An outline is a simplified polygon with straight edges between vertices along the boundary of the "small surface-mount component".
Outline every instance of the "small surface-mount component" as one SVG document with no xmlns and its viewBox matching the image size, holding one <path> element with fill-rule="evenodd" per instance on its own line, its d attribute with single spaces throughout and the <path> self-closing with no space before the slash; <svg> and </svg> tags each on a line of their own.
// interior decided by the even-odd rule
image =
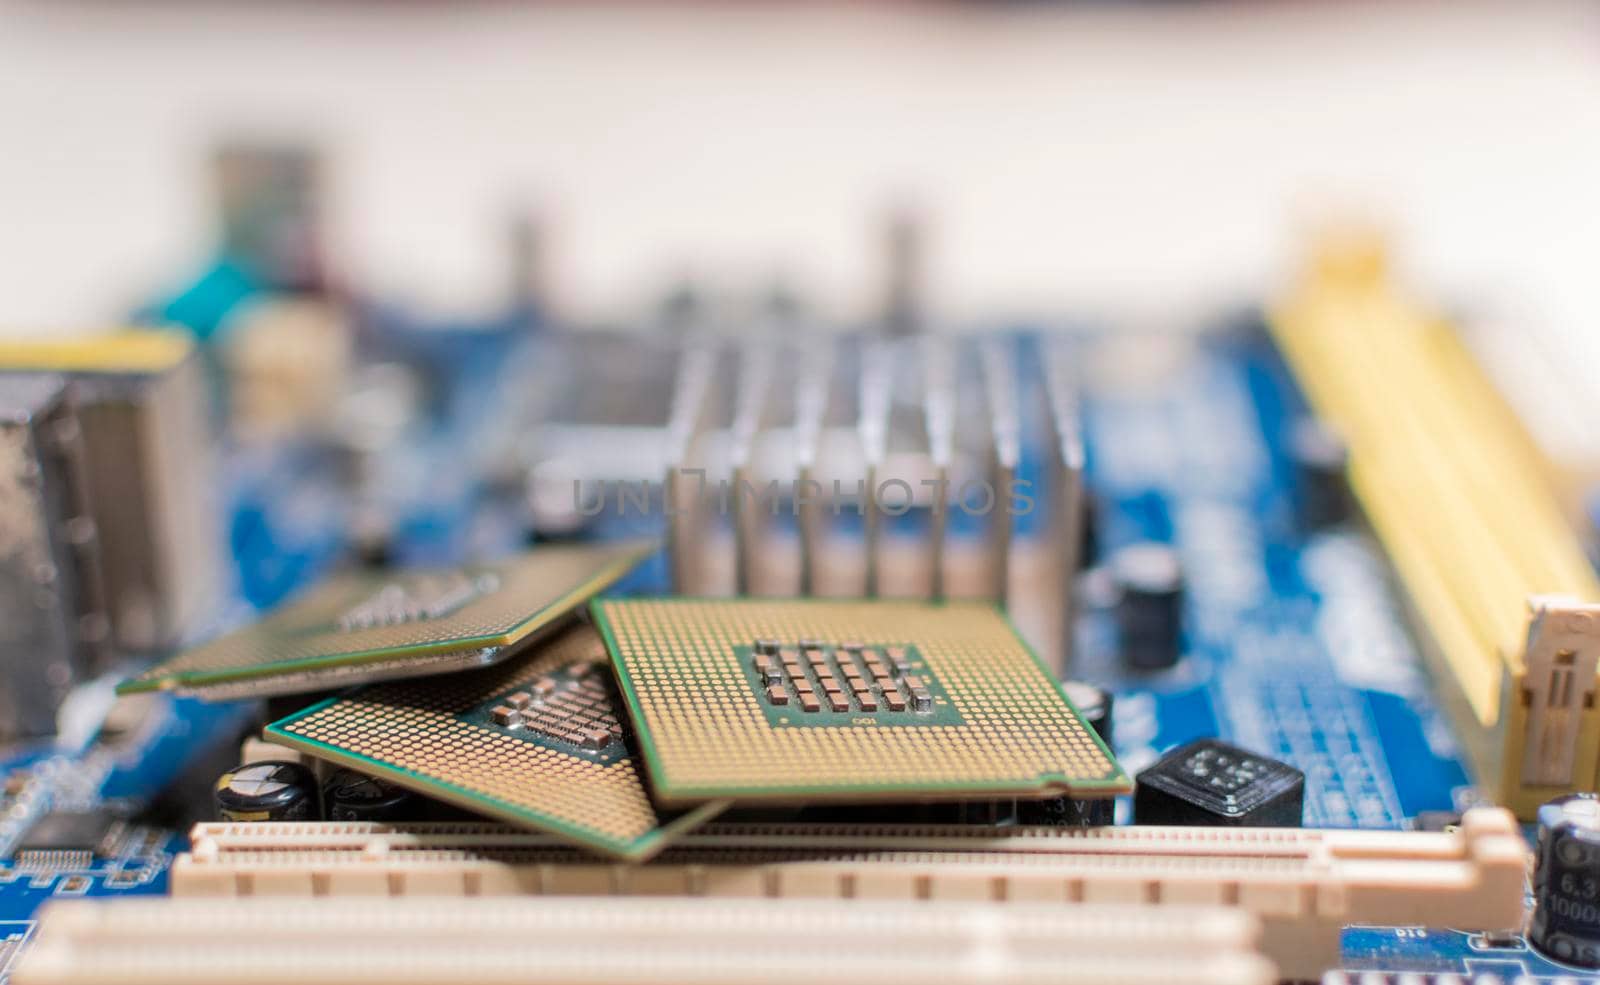
<svg viewBox="0 0 1600 985">
<path fill-rule="evenodd" d="M 1503 809 L 1468 810 L 1459 829 L 1450 833 L 1262 828 L 1131 827 L 1058 829 L 875 824 L 712 824 L 686 835 L 648 865 L 601 864 L 576 858 L 557 840 L 486 824 L 332 825 L 197 825 L 191 833 L 192 850 L 174 863 L 172 895 L 229 898 L 248 896 L 386 896 L 659 895 L 810 898 L 850 901 L 854 920 L 868 920 L 878 902 L 1001 899 L 1010 904 L 1151 901 L 1231 901 L 1263 920 L 1262 948 L 1287 980 L 1312 980 L 1341 963 L 1340 939 L 1346 925 L 1451 927 L 1472 931 L 1497 931 L 1522 921 L 1527 851 L 1513 817 Z"/>
<path fill-rule="evenodd" d="M 1304 774 L 1291 766 L 1214 739 L 1201 739 L 1173 750 L 1138 775 L 1134 814 L 1139 824 L 1172 825 L 1297 827 L 1303 822 Z"/>
<path fill-rule="evenodd" d="M 1444 832 L 1459 827 L 1462 822 L 1462 813 L 1457 811 L 1433 810 L 1429 811 L 1421 811 L 1412 819 L 1411 830 L 1427 832 Z"/>
<path fill-rule="evenodd" d="M 447 982 L 500 982 L 524 985 L 625 982 L 635 985 L 704 985 L 709 982 L 755 985 L 809 985 L 818 979 L 813 962 L 782 959 L 814 941 L 863 940 L 837 957 L 843 981 L 921 981 L 960 985 L 1165 985 L 1271 985 L 1277 969 L 1256 950 L 1260 924 L 1247 913 L 1218 906 L 1062 905 L 875 901 L 871 906 L 840 906 L 832 901 L 578 898 L 465 900 L 419 898 L 390 900 L 235 900 L 223 908 L 201 900 L 137 899 L 87 906 L 58 903 L 45 912 L 36 942 L 12 979 L 19 985 L 84 985 L 133 980 L 171 985 L 284 982 L 300 985 L 435 985 Z"/>
<path fill-rule="evenodd" d="M 322 785 L 324 815 L 331 821 L 387 821 L 403 819 L 415 811 L 419 798 L 405 789 L 380 779 L 348 769 L 339 769 Z"/>
<path fill-rule="evenodd" d="M 284 761 L 265 761 L 238 767 L 223 774 L 216 783 L 214 797 L 217 814 L 222 820 L 247 822 L 308 820 L 320 816 L 316 778 L 309 769 L 301 764 Z"/>
<path fill-rule="evenodd" d="M 1170 545 L 1151 542 L 1141 542 L 1123 547 L 1114 552 L 1109 563 L 1118 592 L 1116 611 L 1123 660 L 1132 669 L 1146 671 L 1166 669 L 1176 664 L 1182 654 L 1183 636 L 1184 577 L 1181 560 Z"/>
<path fill-rule="evenodd" d="M 676 836 L 720 812 L 727 805 L 714 801 L 682 814 L 657 813 L 629 747 L 611 686 L 605 649 L 596 631 L 576 623 L 523 656 L 497 666 L 437 678 L 380 685 L 323 702 L 267 726 L 269 739 L 431 797 L 531 828 L 548 831 L 598 851 L 631 860 L 650 856 Z M 529 700 L 518 710 L 510 703 L 523 693 Z"/>
<path fill-rule="evenodd" d="M 100 607 L 98 552 L 93 521 L 89 517 L 80 423 L 62 379 L 52 376 L 0 376 L 0 529 L 5 533 L 0 539 L 0 740 L 50 735 L 55 729 L 57 708 L 76 679 L 91 672 L 105 648 L 107 634 L 104 614 Z"/>
<path fill-rule="evenodd" d="M 58 811 L 48 814 L 32 826 L 17 844 L 17 864 L 19 868 L 34 868 L 48 867 L 57 870 L 88 867 L 95 858 L 109 855 L 124 829 L 123 823 L 110 811 L 92 810 L 88 811 Z"/>
<path fill-rule="evenodd" d="M 1083 568 L 1091 567 L 1100 561 L 1102 548 L 1100 530 L 1105 507 L 1099 494 L 1086 489 L 1083 498 L 1083 517 L 1078 551 L 1079 555 L 1078 567 Z"/>
<path fill-rule="evenodd" d="M 1349 449 L 1343 438 L 1329 425 L 1310 416 L 1296 420 L 1288 435 L 1288 447 L 1295 469 L 1294 484 L 1297 510 L 1302 528 L 1315 531 L 1343 524 L 1352 515 L 1354 504 L 1348 481 Z"/>
<path fill-rule="evenodd" d="M 1533 879 L 1534 911 L 1528 930 L 1528 941 L 1554 960 L 1589 968 L 1600 968 L 1600 794 L 1582 793 L 1560 797 L 1539 808 Z"/>
<path fill-rule="evenodd" d="M 649 549 L 636 543 L 603 546 L 541 547 L 508 561 L 441 571 L 382 574 L 354 573 L 329 582 L 257 624 L 168 660 L 121 686 L 123 692 L 164 688 L 216 699 L 308 692 L 379 680 L 456 671 L 495 663 L 568 618 L 578 606 L 625 574 Z"/>
<path fill-rule="evenodd" d="M 1102 743 L 1064 700 L 1057 685 L 992 604 L 888 601 L 601 599 L 592 606 L 597 624 L 607 639 L 658 798 L 680 805 L 721 798 L 793 802 L 1058 796 L 1109 797 L 1128 788 L 1128 780 Z M 787 665 L 799 707 L 773 704 L 752 664 L 757 639 L 776 639 L 804 654 Z M 873 713 L 862 709 L 853 689 L 828 692 L 824 680 L 846 681 L 845 664 L 871 675 L 883 700 Z M 800 690 L 798 680 L 816 679 L 816 691 Z M 858 653 L 841 645 L 860 641 Z"/>
</svg>

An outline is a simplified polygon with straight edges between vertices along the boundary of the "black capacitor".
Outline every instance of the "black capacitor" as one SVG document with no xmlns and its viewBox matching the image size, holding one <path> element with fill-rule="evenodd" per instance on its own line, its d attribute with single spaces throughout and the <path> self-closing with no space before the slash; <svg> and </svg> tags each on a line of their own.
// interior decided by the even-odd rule
<svg viewBox="0 0 1600 985">
<path fill-rule="evenodd" d="M 1135 820 L 1140 824 L 1236 827 L 1300 827 L 1303 821 L 1304 773 L 1286 763 L 1250 752 L 1214 738 L 1206 738 L 1172 750 L 1136 777 Z"/>
<path fill-rule="evenodd" d="M 1018 823 L 1024 825 L 1054 827 L 1086 827 L 1111 825 L 1114 820 L 1115 800 L 1110 798 L 1086 799 L 1063 797 L 1044 800 L 1018 800 L 1016 814 Z"/>
<path fill-rule="evenodd" d="M 325 815 L 329 821 L 389 821 L 406 819 L 415 813 L 418 799 L 408 791 L 379 779 L 348 769 L 340 769 L 333 774 L 323 786 L 323 800 Z"/>
<path fill-rule="evenodd" d="M 1288 449 L 1295 467 L 1295 491 L 1300 522 L 1304 529 L 1314 531 L 1341 524 L 1354 514 L 1353 500 L 1348 481 L 1349 452 L 1347 444 L 1335 430 L 1315 418 L 1303 417 L 1296 422 L 1289 434 Z"/>
<path fill-rule="evenodd" d="M 1094 566 L 1100 560 L 1101 542 L 1099 531 L 1104 509 L 1100 495 L 1091 490 L 1085 488 L 1082 499 L 1082 511 L 1079 541 L 1079 556 L 1078 565 L 1080 570 Z"/>
<path fill-rule="evenodd" d="M 392 538 L 384 536 L 370 536 L 358 532 L 352 539 L 350 550 L 355 563 L 361 568 L 380 570 L 390 568 L 395 564 L 394 545 Z"/>
<path fill-rule="evenodd" d="M 217 815 L 222 821 L 287 821 L 314 820 L 319 817 L 318 788 L 313 772 L 300 764 L 283 761 L 264 761 L 239 766 L 222 774 L 215 785 L 214 798 Z"/>
<path fill-rule="evenodd" d="M 1044 800 L 1018 800 L 1016 811 L 1018 824 L 1065 827 L 1110 825 L 1114 819 L 1114 799 L 1084 799 L 1061 797 Z M 1061 684 L 1064 695 L 1109 749 L 1112 742 L 1112 694 L 1106 690 L 1083 681 L 1066 681 Z"/>
<path fill-rule="evenodd" d="M 939 804 L 922 805 L 915 813 L 917 823 L 977 826 L 1000 826 L 1015 823 L 1018 819 L 1018 802 L 1009 800 L 978 800 Z"/>
<path fill-rule="evenodd" d="M 350 525 L 349 540 L 349 549 L 354 560 L 361 567 L 371 569 L 387 569 L 395 564 L 395 526 L 381 512 L 370 509 L 356 511 Z"/>
<path fill-rule="evenodd" d="M 1543 805 L 1537 813 L 1537 835 L 1533 884 L 1535 909 L 1527 934 L 1529 942 L 1554 960 L 1590 968 L 1600 967 L 1600 794 L 1578 793 L 1557 798 Z"/>
<path fill-rule="evenodd" d="M 1175 550 L 1168 545 L 1154 542 L 1139 542 L 1118 549 L 1110 558 L 1110 568 L 1118 590 L 1116 614 L 1124 663 L 1135 670 L 1161 670 L 1176 665 L 1182 653 L 1182 620 L 1184 596 L 1184 578 L 1181 562 Z"/>
</svg>

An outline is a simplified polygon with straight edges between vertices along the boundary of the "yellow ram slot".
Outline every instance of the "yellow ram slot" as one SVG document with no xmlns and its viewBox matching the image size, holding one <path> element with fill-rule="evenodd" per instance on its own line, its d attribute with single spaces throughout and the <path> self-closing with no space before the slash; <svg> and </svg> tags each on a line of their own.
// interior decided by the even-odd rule
<svg viewBox="0 0 1600 985">
<path fill-rule="evenodd" d="M 193 349 L 193 339 L 183 332 L 173 329 L 126 329 L 112 333 L 62 338 L 54 338 L 41 334 L 31 337 L 0 340 L 0 366 L 6 370 L 122 374 L 162 372 L 183 362 Z"/>
<path fill-rule="evenodd" d="M 1574 789 L 1595 789 L 1600 765 L 1600 710 L 1596 710 L 1596 676 L 1600 663 L 1600 582 L 1564 517 L 1544 458 L 1451 328 L 1389 285 L 1377 238 L 1350 236 L 1326 241 L 1301 285 L 1270 314 L 1276 340 L 1317 413 L 1342 433 L 1350 448 L 1350 482 L 1399 577 L 1424 636 L 1429 661 L 1485 792 L 1527 819 L 1543 800 Z"/>
</svg>

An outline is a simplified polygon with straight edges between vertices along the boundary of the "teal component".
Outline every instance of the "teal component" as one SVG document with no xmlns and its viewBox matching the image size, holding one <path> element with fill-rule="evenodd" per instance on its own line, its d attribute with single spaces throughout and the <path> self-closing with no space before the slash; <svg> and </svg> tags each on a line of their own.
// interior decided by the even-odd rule
<svg viewBox="0 0 1600 985">
<path fill-rule="evenodd" d="M 227 258 L 222 258 L 189 287 L 159 309 L 158 317 L 161 321 L 186 327 L 199 339 L 208 340 L 217 335 L 238 305 L 261 291 L 263 287 L 245 268 Z"/>
</svg>

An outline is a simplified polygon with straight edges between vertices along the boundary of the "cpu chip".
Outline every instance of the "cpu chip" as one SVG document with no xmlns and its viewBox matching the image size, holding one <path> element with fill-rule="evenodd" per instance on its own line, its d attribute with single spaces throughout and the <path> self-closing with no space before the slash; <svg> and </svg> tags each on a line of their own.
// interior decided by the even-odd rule
<svg viewBox="0 0 1600 985">
<path fill-rule="evenodd" d="M 429 680 L 379 685 L 319 704 L 267 726 L 268 737 L 325 759 L 483 814 L 564 837 L 595 850 L 632 861 L 650 857 L 677 835 L 716 815 L 726 804 L 706 803 L 687 813 L 663 814 L 655 810 L 629 746 L 630 735 L 616 697 L 604 643 L 591 627 L 575 624 L 527 654 L 494 667 Z"/>
<path fill-rule="evenodd" d="M 183 653 L 120 685 L 119 693 L 165 689 L 215 700 L 310 692 L 384 680 L 458 671 L 497 663 L 563 621 L 592 596 L 615 582 L 652 549 L 634 543 L 602 546 L 541 547 L 508 561 L 437 571 L 351 574 L 332 580 L 256 624 Z"/>
<path fill-rule="evenodd" d="M 989 604 L 892 601 L 601 599 L 591 609 L 607 643 L 658 799 L 674 806 L 712 800 L 787 802 L 1072 797 L 1103 798 L 1130 790 L 1127 776 L 1001 613 Z"/>
</svg>

